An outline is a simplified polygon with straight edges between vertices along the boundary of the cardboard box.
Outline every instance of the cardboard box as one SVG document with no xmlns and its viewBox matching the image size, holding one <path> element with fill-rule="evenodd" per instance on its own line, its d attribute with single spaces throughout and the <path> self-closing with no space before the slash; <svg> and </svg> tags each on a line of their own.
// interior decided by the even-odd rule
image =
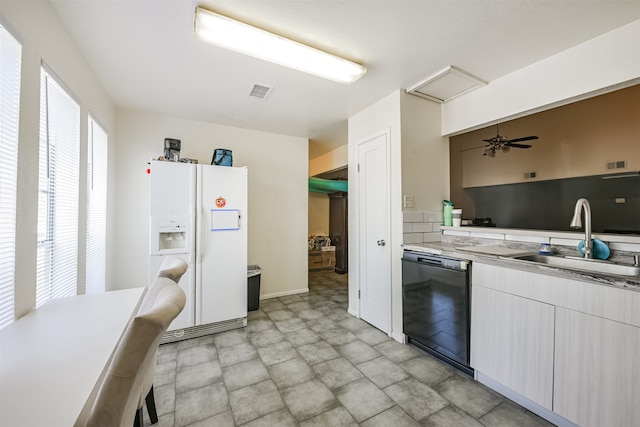
<svg viewBox="0 0 640 427">
<path fill-rule="evenodd" d="M 327 259 L 331 259 L 331 258 L 335 260 L 335 246 L 329 246 L 325 247 L 321 247 L 321 255 L 323 260 Z"/>
<path fill-rule="evenodd" d="M 312 250 L 308 252 L 308 271 L 321 271 L 323 266 L 322 259 L 322 252 L 319 250 Z"/>
<path fill-rule="evenodd" d="M 321 248 L 322 257 L 322 271 L 333 271 L 336 265 L 335 246 L 327 246 Z"/>
<path fill-rule="evenodd" d="M 335 251 L 335 246 L 325 246 L 320 248 L 322 249 L 308 251 L 308 270 L 312 272 L 325 271 L 332 271 L 335 267 L 336 262 Z"/>
</svg>

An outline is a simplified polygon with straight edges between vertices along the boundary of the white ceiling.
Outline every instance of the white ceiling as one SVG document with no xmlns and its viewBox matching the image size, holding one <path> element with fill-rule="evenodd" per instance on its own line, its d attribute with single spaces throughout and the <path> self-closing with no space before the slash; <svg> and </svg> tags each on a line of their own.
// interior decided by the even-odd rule
<svg viewBox="0 0 640 427">
<path fill-rule="evenodd" d="M 180 117 L 201 121 L 310 138 L 325 151 L 346 143 L 346 119 L 399 88 L 407 88 L 451 64 L 489 82 L 537 61 L 640 18 L 639 1 L 516 0 L 389 0 L 383 1 L 343 0 L 49 0 L 54 9 L 117 107 Z M 199 41 L 193 31 L 194 10 L 198 5 L 365 64 L 368 71 L 358 82 L 347 86 L 231 52 Z M 276 87 L 267 100 L 248 97 L 254 82 Z"/>
</svg>

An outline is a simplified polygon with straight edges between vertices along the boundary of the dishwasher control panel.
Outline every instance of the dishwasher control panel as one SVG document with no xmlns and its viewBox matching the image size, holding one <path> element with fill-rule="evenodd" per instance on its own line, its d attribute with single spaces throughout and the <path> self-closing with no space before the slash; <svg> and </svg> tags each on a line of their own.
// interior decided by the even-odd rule
<svg viewBox="0 0 640 427">
<path fill-rule="evenodd" d="M 471 263 L 471 261 L 447 257 L 439 255 L 423 253 L 414 251 L 404 251 L 403 259 L 405 260 L 438 267 L 462 271 L 466 271 Z"/>
</svg>

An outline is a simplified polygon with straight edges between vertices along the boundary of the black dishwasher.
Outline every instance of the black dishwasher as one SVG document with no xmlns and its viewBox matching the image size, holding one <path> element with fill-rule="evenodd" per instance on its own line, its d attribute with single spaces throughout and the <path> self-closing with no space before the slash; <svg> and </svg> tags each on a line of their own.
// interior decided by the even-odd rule
<svg viewBox="0 0 640 427">
<path fill-rule="evenodd" d="M 470 275 L 471 265 L 470 261 L 411 251 L 404 251 L 402 266 L 403 330 L 410 343 L 432 354 L 468 374 L 473 376 L 473 370 L 470 366 Z"/>
</svg>

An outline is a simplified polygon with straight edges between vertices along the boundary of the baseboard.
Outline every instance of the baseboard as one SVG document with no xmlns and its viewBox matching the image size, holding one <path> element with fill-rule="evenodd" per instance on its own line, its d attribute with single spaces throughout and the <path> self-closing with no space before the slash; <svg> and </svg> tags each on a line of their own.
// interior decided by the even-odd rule
<svg viewBox="0 0 640 427">
<path fill-rule="evenodd" d="M 358 311 L 352 310 L 352 308 L 350 307 L 348 307 L 348 314 L 349 314 L 357 318 L 360 318 L 359 313 Z"/>
<path fill-rule="evenodd" d="M 299 294 L 304 293 L 308 293 L 310 289 L 306 288 L 302 288 L 304 289 L 299 289 L 281 292 L 276 293 L 264 294 L 260 296 L 260 300 L 264 300 L 285 296 Z"/>
<path fill-rule="evenodd" d="M 405 334 L 401 333 L 393 332 L 392 333 L 391 337 L 396 341 L 403 344 L 406 344 L 406 338 Z"/>
<path fill-rule="evenodd" d="M 561 416 L 531 400 L 523 396 L 517 392 L 507 387 L 476 370 L 475 375 L 476 380 L 481 383 L 501 394 L 515 402 L 521 406 L 536 414 L 559 427 L 580 427 Z"/>
</svg>

